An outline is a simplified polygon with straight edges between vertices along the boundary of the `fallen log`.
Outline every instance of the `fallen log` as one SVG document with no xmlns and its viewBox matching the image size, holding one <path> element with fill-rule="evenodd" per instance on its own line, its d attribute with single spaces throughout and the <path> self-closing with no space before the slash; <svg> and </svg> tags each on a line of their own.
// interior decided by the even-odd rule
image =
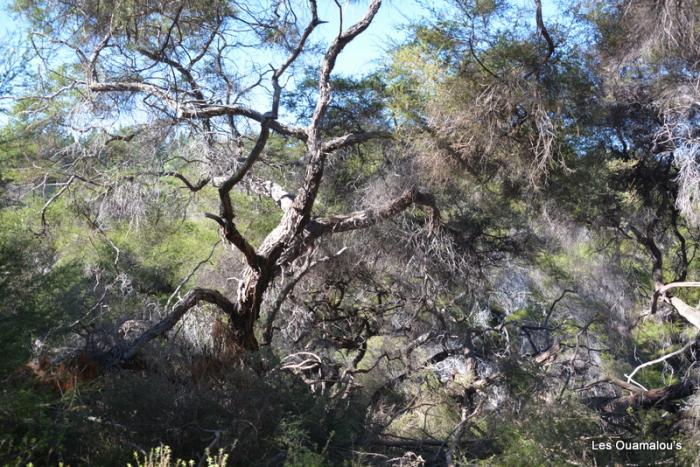
<svg viewBox="0 0 700 467">
<path fill-rule="evenodd" d="M 688 397 L 694 393 L 698 386 L 698 384 L 690 379 L 686 379 L 681 382 L 669 386 L 642 391 L 626 396 L 618 397 L 601 404 L 598 408 L 603 412 L 611 414 L 623 414 L 628 412 L 628 410 L 643 409 L 647 409 L 657 407 L 668 407 L 671 402 Z"/>
</svg>

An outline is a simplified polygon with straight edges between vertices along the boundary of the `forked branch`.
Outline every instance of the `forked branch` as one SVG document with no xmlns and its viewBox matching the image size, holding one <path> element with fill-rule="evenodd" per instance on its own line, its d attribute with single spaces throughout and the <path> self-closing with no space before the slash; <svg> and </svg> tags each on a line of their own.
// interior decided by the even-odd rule
<svg viewBox="0 0 700 467">
<path fill-rule="evenodd" d="M 653 296 L 651 308 L 653 312 L 657 308 L 658 302 L 660 300 L 668 303 L 678 311 L 678 313 L 697 328 L 700 329 L 700 310 L 689 305 L 679 298 L 675 297 L 668 293 L 671 290 L 675 288 L 690 287 L 695 288 L 700 287 L 700 282 L 687 281 L 689 282 L 674 282 L 657 287 Z"/>
</svg>

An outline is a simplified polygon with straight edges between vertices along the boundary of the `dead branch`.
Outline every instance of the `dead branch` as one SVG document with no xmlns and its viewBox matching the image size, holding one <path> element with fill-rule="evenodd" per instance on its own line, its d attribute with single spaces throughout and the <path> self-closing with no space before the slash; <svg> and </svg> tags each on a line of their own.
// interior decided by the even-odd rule
<svg viewBox="0 0 700 467">
<path fill-rule="evenodd" d="M 536 12 L 536 22 L 538 30 L 545 40 L 547 44 L 548 49 L 547 54 L 544 59 L 543 63 L 546 63 L 555 51 L 555 46 L 553 41 L 547 29 L 544 24 L 542 13 L 542 4 L 541 0 L 535 0 Z"/>
<path fill-rule="evenodd" d="M 320 235 L 332 233 L 336 233 L 368 228 L 382 221 L 392 217 L 405 210 L 413 204 L 423 206 L 430 210 L 430 225 L 431 229 L 435 229 L 439 225 L 440 219 L 440 214 L 432 195 L 414 189 L 406 190 L 401 196 L 400 196 L 378 208 L 373 208 L 348 214 L 316 219 L 313 226 Z"/>
<path fill-rule="evenodd" d="M 66 182 L 61 184 L 62 188 L 56 193 L 46 202 L 42 208 L 40 216 L 41 218 L 42 228 L 45 230 L 48 224 L 46 218 L 46 213 L 50 205 L 60 197 L 70 186 L 76 178 L 75 176 L 71 176 Z"/>
<path fill-rule="evenodd" d="M 214 304 L 235 321 L 237 309 L 236 305 L 218 291 L 212 289 L 194 288 L 187 293 L 175 306 L 169 314 L 142 334 L 128 345 L 115 347 L 106 352 L 97 359 L 105 367 L 119 366 L 133 359 L 142 348 L 152 340 L 163 335 L 173 328 L 186 313 L 201 302 Z"/>
<path fill-rule="evenodd" d="M 268 313 L 267 320 L 263 334 L 263 341 L 260 345 L 269 345 L 272 340 L 274 321 L 288 295 L 290 294 L 296 285 L 310 270 L 316 266 L 339 256 L 347 249 L 343 248 L 332 255 L 323 257 L 316 260 L 312 260 L 313 252 L 306 256 L 304 263 L 282 287 L 270 308 Z"/>
<path fill-rule="evenodd" d="M 628 375 L 626 375 L 628 384 L 632 380 L 633 376 L 640 370 L 646 367 L 651 366 L 655 364 L 660 363 L 672 357 L 683 353 L 696 344 L 697 340 L 700 335 L 698 336 L 684 345 L 683 347 L 675 351 L 658 358 L 642 364 L 638 366 Z"/>
<path fill-rule="evenodd" d="M 371 132 L 351 133 L 335 138 L 324 143 L 321 149 L 324 152 L 332 152 L 342 148 L 366 142 L 373 139 L 390 138 L 392 134 L 385 132 L 373 131 Z"/>
<path fill-rule="evenodd" d="M 690 282 L 675 282 L 663 285 L 663 283 L 656 287 L 652 302 L 652 312 L 656 309 L 658 301 L 660 300 L 670 304 L 682 316 L 690 323 L 700 330 L 700 310 L 697 309 L 687 304 L 681 299 L 670 295 L 668 291 L 675 288 L 688 287 L 700 287 L 700 282 Z"/>
<path fill-rule="evenodd" d="M 205 187 L 210 181 L 210 177 L 204 177 L 197 181 L 198 182 L 193 183 L 182 174 L 178 172 L 172 171 L 166 171 L 162 172 L 156 172 L 148 173 L 156 176 L 165 177 L 173 177 L 181 180 L 190 191 L 195 192 L 199 191 Z"/>
<path fill-rule="evenodd" d="M 573 389 L 576 391 L 584 391 L 601 384 L 612 384 L 621 388 L 633 394 L 640 394 L 644 390 L 636 386 L 614 376 L 606 375 L 606 376 L 584 386 Z"/>
<path fill-rule="evenodd" d="M 604 404 L 600 409 L 604 412 L 614 414 L 622 414 L 626 413 L 628 409 L 647 409 L 669 402 L 685 398 L 693 394 L 697 388 L 697 384 L 689 379 L 687 379 L 679 383 L 670 386 L 643 391 L 627 396 L 616 398 Z"/>
</svg>

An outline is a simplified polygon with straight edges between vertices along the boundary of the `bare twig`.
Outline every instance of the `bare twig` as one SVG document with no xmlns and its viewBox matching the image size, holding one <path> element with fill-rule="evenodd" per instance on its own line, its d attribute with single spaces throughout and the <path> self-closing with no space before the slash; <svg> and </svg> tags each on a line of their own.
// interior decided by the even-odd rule
<svg viewBox="0 0 700 467">
<path fill-rule="evenodd" d="M 684 345 L 683 347 L 675 351 L 653 360 L 649 361 L 638 366 L 628 375 L 626 375 L 628 383 L 633 381 L 632 379 L 635 374 L 640 370 L 644 368 L 664 361 L 676 355 L 682 354 L 690 348 L 697 342 L 697 338 L 700 337 L 700 333 L 698 336 Z"/>
</svg>

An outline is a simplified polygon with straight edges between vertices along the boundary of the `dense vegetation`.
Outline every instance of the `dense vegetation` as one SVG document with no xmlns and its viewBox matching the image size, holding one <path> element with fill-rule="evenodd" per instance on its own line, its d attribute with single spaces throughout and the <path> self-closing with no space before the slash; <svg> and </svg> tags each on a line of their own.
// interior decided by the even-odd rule
<svg viewBox="0 0 700 467">
<path fill-rule="evenodd" d="M 377 68 L 350 77 L 333 71 L 346 46 L 371 29 L 383 2 L 199 0 L 15 0 L 10 6 L 18 31 L 4 41 L 0 68 L 0 324 L 0 465 L 71 465 L 255 465 L 693 465 L 700 453 L 697 351 L 700 326 L 700 75 L 700 2 L 693 0 L 564 1 L 559 7 L 502 0 L 427 2 Z"/>
</svg>

